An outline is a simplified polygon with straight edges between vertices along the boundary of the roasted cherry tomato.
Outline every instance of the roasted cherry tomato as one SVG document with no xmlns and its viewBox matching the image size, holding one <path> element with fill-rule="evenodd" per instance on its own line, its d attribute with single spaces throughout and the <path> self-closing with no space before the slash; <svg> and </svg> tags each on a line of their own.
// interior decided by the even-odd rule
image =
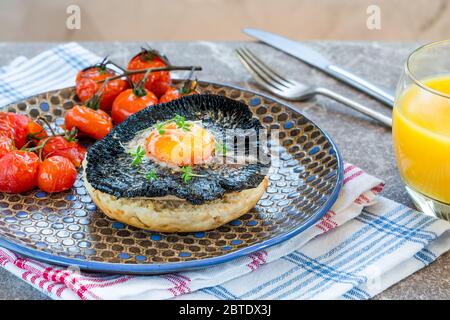
<svg viewBox="0 0 450 320">
<path fill-rule="evenodd" d="M 178 99 L 182 96 L 177 88 L 169 88 L 163 96 L 159 99 L 159 103 L 165 103 L 174 100 Z"/>
<path fill-rule="evenodd" d="M 151 92 L 143 88 L 139 89 L 129 89 L 121 93 L 115 100 L 113 104 L 112 111 L 112 117 L 115 124 L 119 124 L 131 115 L 147 107 L 158 103 L 157 97 Z"/>
<path fill-rule="evenodd" d="M 71 188 L 76 180 L 77 172 L 75 167 L 72 162 L 68 159 L 62 156 L 53 156 L 44 160 L 40 165 L 37 177 L 37 184 L 40 190 L 51 193 L 56 192 L 60 192 Z"/>
<path fill-rule="evenodd" d="M 147 49 L 143 49 L 142 51 L 132 58 L 128 64 L 127 69 L 130 70 L 139 70 L 143 69 L 163 67 L 168 65 L 168 61 L 166 57 L 165 57 L 155 50 Z M 161 97 L 167 90 L 171 84 L 171 77 L 169 71 L 160 71 L 158 72 L 152 72 L 149 76 L 145 84 L 145 88 L 150 91 L 154 93 L 157 97 Z M 138 74 L 130 77 L 133 83 L 136 84 L 144 78 L 144 74 Z"/>
<path fill-rule="evenodd" d="M 27 141 L 28 129 L 28 124 L 30 120 L 27 116 L 13 113 L 11 112 L 0 112 L 0 134 L 12 138 L 14 141 L 14 143 L 17 148 L 20 148 L 25 145 Z"/>
<path fill-rule="evenodd" d="M 33 143 L 37 145 L 39 141 L 47 137 L 48 137 L 48 135 L 44 128 L 41 125 L 34 121 L 30 119 L 27 130 L 28 132 L 27 136 Z"/>
<path fill-rule="evenodd" d="M 170 73 L 167 71 L 159 71 L 161 72 L 157 72 L 157 77 L 155 81 L 151 84 L 150 89 L 157 97 L 162 97 L 165 93 L 170 87 L 172 83 Z"/>
<path fill-rule="evenodd" d="M 166 92 L 159 100 L 160 103 L 164 103 L 181 98 L 183 96 L 195 94 L 199 94 L 196 90 L 197 81 L 188 80 L 183 87 L 179 89 L 171 87 Z"/>
<path fill-rule="evenodd" d="M 0 136 L 4 136 L 12 139 L 13 140 L 14 140 L 15 132 L 13 123 L 9 121 L 9 119 L 2 118 L 2 116 L 6 113 L 0 113 Z"/>
<path fill-rule="evenodd" d="M 14 150 L 14 143 L 12 139 L 6 136 L 0 136 L 0 158 L 2 157 L 9 152 Z"/>
<path fill-rule="evenodd" d="M 98 140 L 101 139 L 108 134 L 111 130 L 113 126 L 111 117 L 107 113 L 102 110 L 95 110 L 87 107 L 83 105 L 78 105 L 67 111 L 65 118 L 65 123 L 66 129 L 70 130 L 75 127 L 82 132 L 91 137 Z"/>
<path fill-rule="evenodd" d="M 37 177 L 39 166 L 39 158 L 35 153 L 26 151 L 15 150 L 8 153 L 1 158 L 0 159 L 0 192 L 17 193 L 22 193 L 31 190 L 37 186 Z"/>
<path fill-rule="evenodd" d="M 105 65 L 101 64 L 90 67 L 83 70 L 78 73 L 76 79 L 76 92 L 78 97 L 83 103 L 91 99 L 96 92 L 98 92 L 102 85 L 102 83 L 96 82 L 117 75 L 112 69 L 107 69 Z M 110 110 L 114 99 L 123 91 L 128 88 L 128 82 L 122 79 L 114 79 L 116 80 L 109 81 L 102 90 L 100 101 L 100 108 L 103 110 Z"/>
<path fill-rule="evenodd" d="M 55 136 L 48 139 L 41 140 L 39 145 L 43 145 L 42 150 L 42 157 L 46 158 L 54 156 L 62 156 L 68 158 L 76 167 L 80 167 L 83 160 L 86 154 L 86 149 L 74 141 L 69 141 L 65 138 L 61 136 Z"/>
<path fill-rule="evenodd" d="M 47 136 L 47 134 L 41 126 L 26 115 L 18 114 L 11 112 L 0 112 L 0 135 L 9 137 L 13 139 L 15 146 L 19 149 L 22 147 L 31 139 L 36 142 L 38 140 Z"/>
</svg>

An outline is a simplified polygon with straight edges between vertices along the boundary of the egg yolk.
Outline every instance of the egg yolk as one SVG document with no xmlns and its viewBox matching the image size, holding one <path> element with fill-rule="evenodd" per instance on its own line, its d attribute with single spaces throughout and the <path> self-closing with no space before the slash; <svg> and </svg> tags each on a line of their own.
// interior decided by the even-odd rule
<svg viewBox="0 0 450 320">
<path fill-rule="evenodd" d="M 194 123 L 189 123 L 188 131 L 182 128 L 178 128 L 175 123 L 168 123 L 159 130 L 152 130 L 146 140 L 146 148 L 149 155 L 164 163 L 178 166 L 182 166 L 200 164 L 204 163 L 213 155 L 215 146 L 215 140 L 213 135 L 202 127 Z"/>
</svg>

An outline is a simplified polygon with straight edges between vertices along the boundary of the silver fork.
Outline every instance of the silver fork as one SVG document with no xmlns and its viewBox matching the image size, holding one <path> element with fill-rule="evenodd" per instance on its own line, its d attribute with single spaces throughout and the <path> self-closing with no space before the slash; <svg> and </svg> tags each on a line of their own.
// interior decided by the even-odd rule
<svg viewBox="0 0 450 320">
<path fill-rule="evenodd" d="M 241 62 L 260 85 L 277 96 L 288 100 L 297 101 L 307 100 L 316 95 L 322 95 L 348 106 L 355 110 L 360 112 L 378 121 L 388 127 L 392 127 L 392 120 L 391 118 L 373 110 L 328 89 L 320 87 L 312 87 L 284 77 L 264 63 L 248 49 L 239 47 L 236 51 Z"/>
</svg>

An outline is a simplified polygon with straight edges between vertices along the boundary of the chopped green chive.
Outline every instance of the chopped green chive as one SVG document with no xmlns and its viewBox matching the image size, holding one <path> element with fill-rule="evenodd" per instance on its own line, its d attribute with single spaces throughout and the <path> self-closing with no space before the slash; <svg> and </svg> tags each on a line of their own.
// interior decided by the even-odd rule
<svg viewBox="0 0 450 320">
<path fill-rule="evenodd" d="M 148 172 L 145 176 L 148 181 L 152 181 L 157 179 L 157 174 L 155 170 L 152 170 Z"/>
<path fill-rule="evenodd" d="M 158 122 L 155 126 L 155 128 L 158 132 L 161 135 L 165 133 L 165 131 L 164 126 L 169 123 L 172 122 L 176 123 L 177 128 L 183 129 L 185 131 L 190 131 L 191 123 L 186 122 L 185 117 L 176 114 L 174 117 L 168 120 L 162 122 Z"/>
<path fill-rule="evenodd" d="M 165 122 L 158 122 L 155 126 L 156 129 L 160 135 L 162 135 L 166 132 L 165 131 L 163 128 L 165 124 Z"/>
<path fill-rule="evenodd" d="M 135 151 L 130 153 L 130 154 L 133 158 L 131 165 L 133 167 L 135 167 L 139 165 L 142 161 L 145 154 L 145 153 L 144 149 L 140 146 L 138 146 L 135 150 Z"/>
<path fill-rule="evenodd" d="M 186 166 L 182 166 L 181 169 L 181 177 L 184 183 L 185 183 L 189 182 L 192 178 L 193 177 L 206 177 L 206 175 L 201 175 L 193 173 L 192 169 L 190 165 Z"/>
<path fill-rule="evenodd" d="M 192 170 L 191 166 L 184 166 L 180 168 L 182 169 L 181 170 L 182 174 L 181 176 L 183 181 L 186 183 L 190 181 L 192 177 Z"/>
</svg>

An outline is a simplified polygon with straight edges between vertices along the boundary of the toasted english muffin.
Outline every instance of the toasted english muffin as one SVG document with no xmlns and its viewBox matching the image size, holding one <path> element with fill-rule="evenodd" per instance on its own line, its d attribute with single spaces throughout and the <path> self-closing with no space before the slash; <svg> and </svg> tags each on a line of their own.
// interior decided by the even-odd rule
<svg viewBox="0 0 450 320">
<path fill-rule="evenodd" d="M 266 176 L 263 181 L 255 188 L 248 189 L 237 192 L 226 193 L 222 198 L 211 201 L 201 205 L 195 205 L 190 203 L 183 199 L 165 198 L 119 198 L 95 189 L 84 179 L 86 188 L 95 203 L 101 211 L 109 217 L 115 220 L 140 228 L 160 232 L 193 232 L 204 231 L 214 229 L 235 219 L 246 213 L 255 206 L 266 190 L 268 185 L 268 180 Z"/>
</svg>

